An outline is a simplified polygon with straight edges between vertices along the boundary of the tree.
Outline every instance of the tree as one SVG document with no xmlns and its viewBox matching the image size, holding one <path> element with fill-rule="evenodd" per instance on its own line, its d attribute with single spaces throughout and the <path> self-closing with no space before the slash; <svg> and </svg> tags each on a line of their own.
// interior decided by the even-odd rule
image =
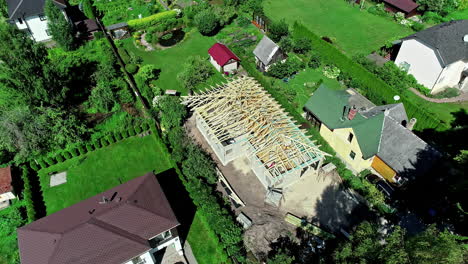
<svg viewBox="0 0 468 264">
<path fill-rule="evenodd" d="M 293 43 L 291 39 L 292 38 L 286 37 L 282 37 L 279 43 L 278 44 L 283 52 L 287 53 L 293 50 Z"/>
<path fill-rule="evenodd" d="M 114 105 L 116 101 L 116 96 L 113 91 L 113 87 L 107 82 L 99 82 L 92 90 L 89 99 L 89 101 L 93 107 L 95 107 L 97 111 L 102 112 L 107 112 L 111 110 L 111 109 Z"/>
<path fill-rule="evenodd" d="M 386 243 L 382 248 L 382 249 L 379 253 L 379 258 L 387 264 L 405 264 L 410 263 L 409 255 L 406 251 L 404 246 L 405 242 L 405 232 L 400 226 L 396 226 L 392 233 L 385 239 Z"/>
<path fill-rule="evenodd" d="M 428 229 L 410 239 L 406 244 L 409 255 L 413 263 L 426 264 L 434 263 L 455 264 L 467 263 L 465 261 L 468 257 L 468 253 L 460 242 L 457 241 L 456 236 L 451 234 L 447 231 L 440 231 L 432 224 Z"/>
<path fill-rule="evenodd" d="M 268 33 L 269 36 L 273 41 L 278 42 L 280 41 L 282 37 L 285 37 L 289 35 L 289 30 L 288 25 L 284 19 L 282 19 L 282 20 L 274 22 L 270 25 Z"/>
<path fill-rule="evenodd" d="M 46 3 L 44 9 L 46 15 L 48 20 L 47 23 L 48 28 L 52 37 L 63 49 L 68 50 L 72 50 L 76 48 L 76 44 L 74 36 L 75 33 L 71 24 L 67 20 L 61 10 L 56 6 L 52 0 L 46 0 Z"/>
<path fill-rule="evenodd" d="M 213 11 L 212 9 L 209 9 L 202 11 L 199 13 L 194 17 L 194 21 L 197 27 L 201 34 L 205 35 L 209 35 L 213 33 L 217 29 L 220 24 L 220 21 L 218 17 Z"/>
<path fill-rule="evenodd" d="M 214 171 L 215 165 L 211 159 L 199 146 L 192 144 L 186 148 L 186 159 L 182 163 L 182 170 L 185 175 L 193 179 L 204 179 L 210 184 L 215 184 L 217 181 L 217 176 L 215 170 Z"/>
<path fill-rule="evenodd" d="M 169 131 L 176 127 L 180 127 L 183 121 L 187 115 L 187 110 L 185 106 L 181 104 L 179 97 L 169 96 L 164 96 L 158 101 L 158 105 L 160 110 L 160 114 L 159 118 L 161 122 L 163 128 Z"/>
<path fill-rule="evenodd" d="M 48 57 L 48 53 L 45 47 L 41 43 L 36 43 L 26 34 L 15 27 L 6 23 L 0 23 L 0 54 L 0 70 L 3 74 L 0 75 L 0 80 L 3 84 L 0 89 L 12 89 L 21 94 L 22 98 L 29 103 L 38 105 L 43 104 L 55 104 L 63 102 L 68 89 L 67 84 L 60 77 L 59 73 Z"/>
<path fill-rule="evenodd" d="M 429 11 L 437 13 L 440 15 L 444 16 L 456 9 L 457 9 L 458 5 L 458 1 L 456 0 L 416 0 L 419 5 L 419 9 L 426 12 Z"/>
<path fill-rule="evenodd" d="M 287 253 L 279 252 L 281 253 L 277 253 L 274 257 L 267 260 L 267 264 L 292 264 L 294 260 L 294 257 L 292 257 L 286 254 Z"/>
<path fill-rule="evenodd" d="M 350 240 L 342 244 L 335 250 L 334 257 L 336 263 L 379 263 L 379 254 L 381 247 L 379 242 L 380 236 L 376 226 L 368 222 L 364 222 L 358 226 L 356 230 L 352 235 Z"/>
<path fill-rule="evenodd" d="M 213 70 L 213 66 L 199 56 L 193 56 L 188 58 L 186 62 L 183 66 L 183 70 L 177 76 L 180 82 L 188 89 L 192 90 L 198 85 L 204 82 L 213 75 L 214 71 Z"/>
<path fill-rule="evenodd" d="M 90 19 L 95 19 L 96 15 L 96 10 L 94 6 L 93 0 L 84 0 L 81 2 L 82 4 L 83 13 Z"/>
<path fill-rule="evenodd" d="M 156 88 L 154 84 L 154 81 L 158 79 L 161 71 L 155 65 L 149 64 L 148 65 L 144 65 L 138 72 L 135 76 L 135 79 L 140 90 L 142 94 L 142 96 L 148 100 L 152 101 L 157 92 Z"/>
<path fill-rule="evenodd" d="M 303 54 L 309 52 L 312 48 L 312 43 L 310 39 L 306 37 L 303 37 L 296 39 L 294 42 L 293 48 L 294 52 Z"/>
</svg>

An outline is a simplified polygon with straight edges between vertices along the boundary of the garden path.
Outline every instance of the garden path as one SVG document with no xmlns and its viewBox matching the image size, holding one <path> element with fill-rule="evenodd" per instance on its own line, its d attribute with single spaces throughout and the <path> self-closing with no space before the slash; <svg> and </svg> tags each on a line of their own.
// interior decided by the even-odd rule
<svg viewBox="0 0 468 264">
<path fill-rule="evenodd" d="M 152 45 L 146 41 L 145 37 L 147 33 L 145 33 L 141 35 L 141 45 L 143 45 L 144 46 L 146 51 L 153 51 L 154 49 Z"/>
<path fill-rule="evenodd" d="M 422 94 L 417 90 L 414 88 L 410 88 L 411 91 L 421 98 L 427 101 L 429 101 L 435 103 L 452 103 L 463 102 L 468 101 L 468 93 L 463 93 L 458 96 L 450 98 L 439 98 L 441 99 L 435 98 L 430 98 Z"/>
</svg>

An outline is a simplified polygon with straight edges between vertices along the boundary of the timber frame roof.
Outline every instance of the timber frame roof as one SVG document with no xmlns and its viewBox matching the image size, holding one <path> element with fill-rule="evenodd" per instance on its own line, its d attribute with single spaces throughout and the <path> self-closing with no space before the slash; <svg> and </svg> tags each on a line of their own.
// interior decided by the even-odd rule
<svg viewBox="0 0 468 264">
<path fill-rule="evenodd" d="M 305 131 L 300 129 L 267 91 L 263 89 L 257 81 L 250 77 L 240 77 L 223 85 L 188 96 L 183 100 L 185 104 L 204 119 L 208 127 L 209 133 L 214 135 L 218 143 L 228 142 L 243 137 L 249 144 L 248 155 L 255 155 L 261 163 L 275 177 L 285 174 L 291 170 L 302 169 L 323 159 L 328 154 L 320 150 L 318 146 L 306 136 Z"/>
</svg>

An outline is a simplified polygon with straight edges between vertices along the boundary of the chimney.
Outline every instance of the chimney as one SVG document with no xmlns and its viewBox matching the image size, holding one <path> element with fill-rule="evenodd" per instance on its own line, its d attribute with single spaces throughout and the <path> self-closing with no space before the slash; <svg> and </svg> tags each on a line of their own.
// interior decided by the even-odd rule
<svg viewBox="0 0 468 264">
<path fill-rule="evenodd" d="M 355 116 L 358 111 L 354 105 L 352 108 L 350 108 L 348 115 L 348 120 L 353 120 Z"/>
<path fill-rule="evenodd" d="M 413 130 L 415 123 L 416 125 L 417 119 L 415 118 L 411 118 L 408 124 L 407 125 L 407 129 L 412 130 Z"/>
</svg>

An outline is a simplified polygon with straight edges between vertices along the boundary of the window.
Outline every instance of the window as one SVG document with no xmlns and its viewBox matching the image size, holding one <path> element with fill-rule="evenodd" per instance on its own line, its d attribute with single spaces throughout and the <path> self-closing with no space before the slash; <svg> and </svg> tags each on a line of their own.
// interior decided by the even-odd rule
<svg viewBox="0 0 468 264">
<path fill-rule="evenodd" d="M 47 18 L 44 14 L 40 14 L 39 17 L 41 21 L 43 21 L 47 20 Z"/>
<path fill-rule="evenodd" d="M 171 230 L 165 231 L 167 232 L 162 233 L 150 240 L 150 244 L 153 248 L 157 246 L 158 244 L 167 239 L 171 237 L 172 235 L 170 231 Z"/>
<path fill-rule="evenodd" d="M 132 260 L 132 264 L 142 264 L 146 263 L 146 259 L 143 259 L 139 256 L 133 259 Z"/>
<path fill-rule="evenodd" d="M 354 160 L 355 159 L 356 153 L 353 151 L 351 151 L 349 155 L 352 160 Z"/>
<path fill-rule="evenodd" d="M 410 64 L 408 62 L 404 61 L 405 62 L 401 62 L 399 65 L 402 70 L 406 72 L 408 72 L 410 68 Z"/>
<path fill-rule="evenodd" d="M 348 141 L 351 142 L 352 142 L 352 140 L 354 136 L 351 132 L 348 137 Z"/>
<path fill-rule="evenodd" d="M 21 24 L 23 24 L 23 19 L 22 18 L 18 18 L 18 22 Z"/>
<path fill-rule="evenodd" d="M 51 36 L 50 32 L 47 28 L 45 31 L 47 35 L 47 36 Z"/>
</svg>

